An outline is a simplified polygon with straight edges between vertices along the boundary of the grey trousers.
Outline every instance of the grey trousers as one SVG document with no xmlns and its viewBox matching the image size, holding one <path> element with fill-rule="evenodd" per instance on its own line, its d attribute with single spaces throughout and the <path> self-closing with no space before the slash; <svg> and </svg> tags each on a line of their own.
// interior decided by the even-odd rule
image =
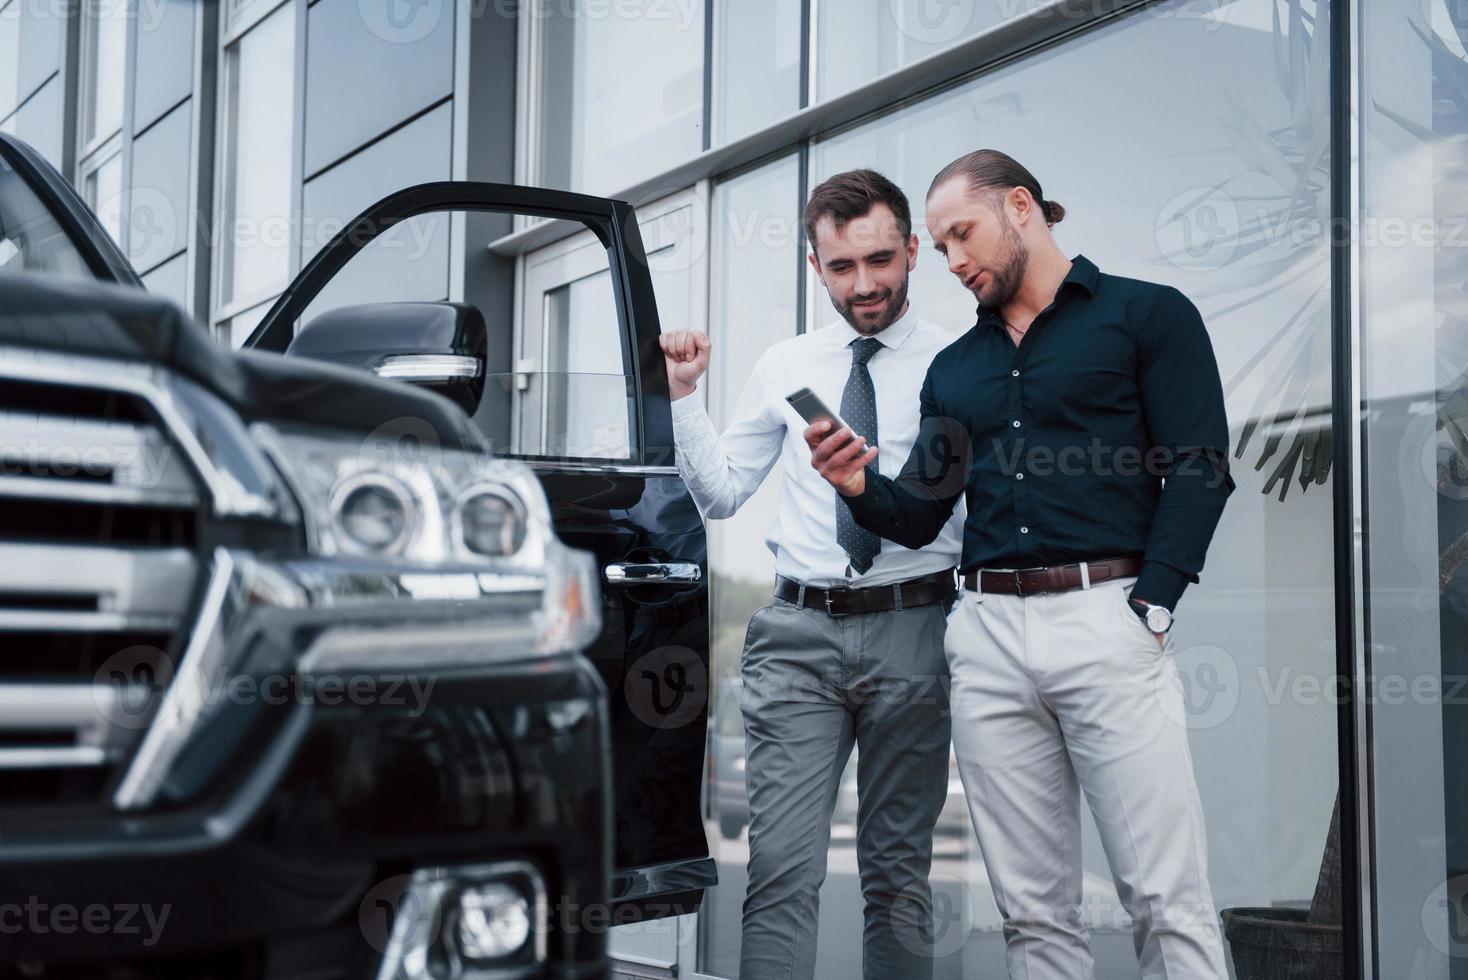
<svg viewBox="0 0 1468 980">
<path fill-rule="evenodd" d="M 857 856 L 864 902 L 863 959 L 865 978 L 923 980 L 932 976 L 932 898 L 929 883 L 933 830 L 947 794 L 949 746 L 948 666 L 944 651 L 947 602 L 885 612 L 834 617 L 778 599 L 751 617 L 742 658 L 743 695 L 750 816 L 748 884 L 743 909 L 740 977 L 744 980 L 799 980 L 815 976 L 819 898 L 840 778 L 855 742 L 858 748 Z"/>
</svg>

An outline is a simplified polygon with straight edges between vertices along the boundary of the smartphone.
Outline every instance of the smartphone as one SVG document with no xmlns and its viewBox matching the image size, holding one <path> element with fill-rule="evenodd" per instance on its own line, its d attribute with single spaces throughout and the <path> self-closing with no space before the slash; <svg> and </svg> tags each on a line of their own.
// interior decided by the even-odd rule
<svg viewBox="0 0 1468 980">
<path fill-rule="evenodd" d="M 821 420 L 830 421 L 833 425 L 832 433 L 845 428 L 850 428 L 838 414 L 829 409 L 819 396 L 808 387 L 804 387 L 786 397 L 787 401 L 807 423 L 812 424 Z"/>
</svg>

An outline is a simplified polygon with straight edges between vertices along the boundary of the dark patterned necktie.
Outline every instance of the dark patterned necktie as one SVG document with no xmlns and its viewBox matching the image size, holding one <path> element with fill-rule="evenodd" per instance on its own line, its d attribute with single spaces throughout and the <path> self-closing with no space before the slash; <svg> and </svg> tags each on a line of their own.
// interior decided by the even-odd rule
<svg viewBox="0 0 1468 980">
<path fill-rule="evenodd" d="M 874 385 L 866 364 L 883 345 L 877 338 L 861 338 L 851 342 L 852 364 L 843 394 L 840 410 L 841 416 L 857 435 L 865 437 L 869 446 L 878 444 L 878 425 Z M 861 574 L 866 573 L 881 550 L 881 542 L 879 536 L 857 525 L 845 503 L 838 499 L 836 505 L 838 543 L 848 555 L 852 569 Z"/>
</svg>

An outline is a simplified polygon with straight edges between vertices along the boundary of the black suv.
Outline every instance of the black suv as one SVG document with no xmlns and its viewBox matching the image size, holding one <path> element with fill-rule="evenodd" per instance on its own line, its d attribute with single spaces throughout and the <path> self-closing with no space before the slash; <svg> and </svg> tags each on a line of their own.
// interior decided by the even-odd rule
<svg viewBox="0 0 1468 980">
<path fill-rule="evenodd" d="M 709 650 L 704 527 L 676 472 L 656 304 L 637 223 L 629 205 L 588 196 L 471 182 L 423 184 L 387 197 L 348 225 L 309 262 L 238 353 L 225 349 L 171 303 L 152 297 L 72 187 L 26 144 L 0 133 L 0 863 L 0 976 L 474 978 L 605 976 L 608 926 L 694 910 L 715 878 L 700 812 Z M 509 212 L 581 222 L 606 246 L 619 336 L 634 370 L 624 392 L 632 459 L 512 458 L 485 435 L 516 387 L 487 382 L 485 317 L 463 302 L 368 304 L 302 317 L 329 280 L 380 233 L 411 217 L 444 210 Z"/>
</svg>

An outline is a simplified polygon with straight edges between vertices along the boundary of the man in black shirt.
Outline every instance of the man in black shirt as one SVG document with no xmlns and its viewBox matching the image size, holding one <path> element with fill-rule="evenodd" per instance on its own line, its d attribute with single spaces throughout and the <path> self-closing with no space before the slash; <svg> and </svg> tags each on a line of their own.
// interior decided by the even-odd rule
<svg viewBox="0 0 1468 980">
<path fill-rule="evenodd" d="M 946 648 L 952 674 L 953 736 L 974 823 L 1006 929 L 1010 976 L 1027 980 L 1091 977 L 1093 965 L 1081 916 L 1079 790 L 1087 793 L 1122 902 L 1131 916 L 1143 977 L 1224 978 L 1222 944 L 1206 874 L 1206 845 L 1169 630 L 1180 595 L 1197 577 L 1232 484 L 1227 465 L 1228 428 L 1219 374 L 1207 332 L 1194 305 L 1175 288 L 1101 273 L 1084 255 L 1068 260 L 1048 230 L 1065 215 L 1026 168 L 998 150 L 980 150 L 954 161 L 935 177 L 927 199 L 927 225 L 935 246 L 979 304 L 977 324 L 933 360 L 921 392 L 921 433 L 896 480 L 876 473 L 876 447 L 819 423 L 806 431 L 814 466 L 835 487 L 859 525 L 911 549 L 930 542 L 963 495 L 967 503 L 962 565 L 964 592 L 948 617 Z"/>
</svg>

